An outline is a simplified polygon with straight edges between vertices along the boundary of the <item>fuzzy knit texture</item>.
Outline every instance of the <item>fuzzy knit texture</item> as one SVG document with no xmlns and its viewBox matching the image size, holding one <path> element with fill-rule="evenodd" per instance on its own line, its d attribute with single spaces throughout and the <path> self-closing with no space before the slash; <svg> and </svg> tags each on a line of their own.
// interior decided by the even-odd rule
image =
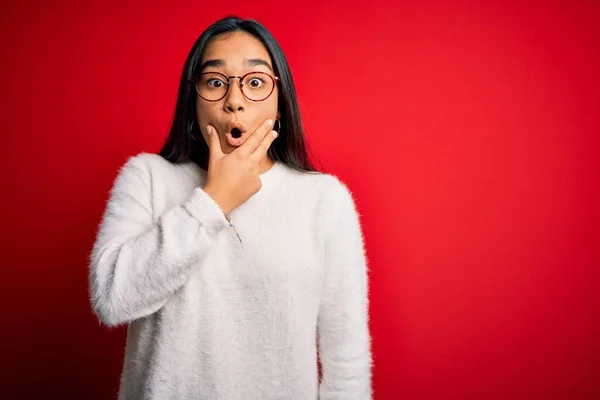
<svg viewBox="0 0 600 400">
<path fill-rule="evenodd" d="M 200 399 L 217 400 L 372 399 L 372 360 L 369 327 L 368 267 L 359 216 L 352 194 L 340 179 L 331 174 L 298 172 L 279 162 L 259 176 L 263 186 L 255 195 L 230 213 L 231 226 L 217 204 L 203 189 L 207 173 L 194 163 L 174 164 L 155 154 L 141 153 L 127 160 L 115 179 L 90 257 L 89 278 L 92 309 L 101 322 L 109 326 L 128 325 L 124 364 L 120 382 L 119 399 L 134 400 Z M 322 379 L 318 372 L 318 359 L 321 363 Z"/>
</svg>

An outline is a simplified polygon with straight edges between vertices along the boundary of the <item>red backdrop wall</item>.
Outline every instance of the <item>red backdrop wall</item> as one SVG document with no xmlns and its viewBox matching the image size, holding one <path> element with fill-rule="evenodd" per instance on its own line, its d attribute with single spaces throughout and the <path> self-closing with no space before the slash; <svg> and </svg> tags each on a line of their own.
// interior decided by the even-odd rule
<svg viewBox="0 0 600 400">
<path fill-rule="evenodd" d="M 53 394 L 63 398 L 107 399 L 117 392 L 126 329 L 101 328 L 91 314 L 87 291 L 87 259 L 114 175 L 127 157 L 142 151 L 159 151 L 168 129 L 183 61 L 197 35 L 213 21 L 229 13 L 260 20 L 273 32 L 288 56 L 298 90 L 308 138 L 326 171 L 339 175 L 353 190 L 362 218 L 371 270 L 371 321 L 376 399 L 600 399 L 599 307 L 598 158 L 600 71 L 600 4 L 592 1 L 538 2 L 413 1 L 313 2 L 291 5 L 259 0 L 219 2 L 34 2 L 4 3 L 0 12 L 2 179 L 2 278 L 0 284 L 2 311 L 2 389 L 11 398 L 41 398 Z"/>
</svg>

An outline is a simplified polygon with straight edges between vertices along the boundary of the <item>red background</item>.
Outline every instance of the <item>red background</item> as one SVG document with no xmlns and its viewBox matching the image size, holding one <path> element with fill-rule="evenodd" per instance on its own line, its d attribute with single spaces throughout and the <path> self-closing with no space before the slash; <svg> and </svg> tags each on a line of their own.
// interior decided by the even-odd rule
<svg viewBox="0 0 600 400">
<path fill-rule="evenodd" d="M 2 171 L 2 323 L 1 390 L 12 394 L 4 398 L 44 397 L 106 399 L 117 393 L 126 330 L 100 327 L 92 315 L 87 294 L 87 259 L 112 181 L 127 157 L 143 151 L 158 152 L 167 132 L 183 62 L 195 38 L 212 22 L 230 12 L 260 20 L 276 36 L 288 57 L 297 86 L 308 139 L 327 171 L 338 175 L 352 188 L 362 217 L 371 271 L 371 326 L 375 366 L 375 399 L 600 399 L 599 248 L 598 135 L 600 131 L 600 4 L 594 1 L 534 2 L 372 1 L 311 3 L 290 6 L 270 1 L 193 2 L 22 2 L 4 3 L 0 14 Z"/>
</svg>

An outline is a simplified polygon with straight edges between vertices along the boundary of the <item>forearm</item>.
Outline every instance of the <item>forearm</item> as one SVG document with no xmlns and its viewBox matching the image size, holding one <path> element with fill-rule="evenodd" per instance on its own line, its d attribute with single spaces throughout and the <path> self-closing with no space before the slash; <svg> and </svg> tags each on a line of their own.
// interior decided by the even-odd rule
<svg viewBox="0 0 600 400">
<path fill-rule="evenodd" d="M 108 217 L 104 221 L 92 253 L 91 266 L 92 304 L 99 318 L 107 325 L 118 325 L 152 313 L 161 307 L 171 295 L 189 279 L 193 265 L 200 262 L 211 246 L 219 225 L 225 226 L 224 216 L 217 214 L 207 216 L 207 221 L 217 221 L 217 226 L 207 227 L 191 214 L 185 206 L 177 206 L 160 217 L 157 223 L 148 230 L 141 225 L 133 223 L 128 227 L 123 226 L 126 222 Z"/>
<path fill-rule="evenodd" d="M 224 213 L 211 197 L 200 188 L 196 188 L 186 202 L 174 206 L 156 218 L 153 209 L 151 168 L 145 158 L 132 158 L 121 170 L 115 181 L 91 254 L 89 275 L 91 300 L 94 311 L 102 322 L 108 325 L 119 325 L 150 314 L 162 307 L 173 293 L 185 284 L 191 275 L 194 265 L 198 264 L 211 248 L 218 233 L 228 225 Z"/>
</svg>

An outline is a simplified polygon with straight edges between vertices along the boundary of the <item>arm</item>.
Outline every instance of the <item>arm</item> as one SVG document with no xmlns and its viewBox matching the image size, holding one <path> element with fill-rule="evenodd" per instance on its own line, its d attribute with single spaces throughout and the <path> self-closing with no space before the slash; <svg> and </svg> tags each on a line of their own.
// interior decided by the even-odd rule
<svg viewBox="0 0 600 400">
<path fill-rule="evenodd" d="M 318 320 L 319 352 L 323 375 L 319 390 L 319 400 L 347 399 L 368 400 L 372 397 L 371 380 L 371 342 L 368 325 L 368 270 L 359 218 L 352 196 L 344 184 L 339 184 L 336 189 L 326 210 L 332 216 L 327 220 L 325 240 L 326 274 Z"/>
<path fill-rule="evenodd" d="M 162 307 L 171 295 L 185 283 L 191 275 L 192 267 L 206 255 L 216 236 L 227 224 L 224 214 L 216 203 L 201 188 L 196 188 L 191 196 L 184 204 L 171 208 L 154 221 L 151 200 L 151 177 L 148 165 L 138 156 L 129 160 L 121 170 L 115 181 L 91 254 L 89 275 L 91 300 L 94 312 L 103 323 L 110 326 L 120 325 L 153 313 Z"/>
</svg>

